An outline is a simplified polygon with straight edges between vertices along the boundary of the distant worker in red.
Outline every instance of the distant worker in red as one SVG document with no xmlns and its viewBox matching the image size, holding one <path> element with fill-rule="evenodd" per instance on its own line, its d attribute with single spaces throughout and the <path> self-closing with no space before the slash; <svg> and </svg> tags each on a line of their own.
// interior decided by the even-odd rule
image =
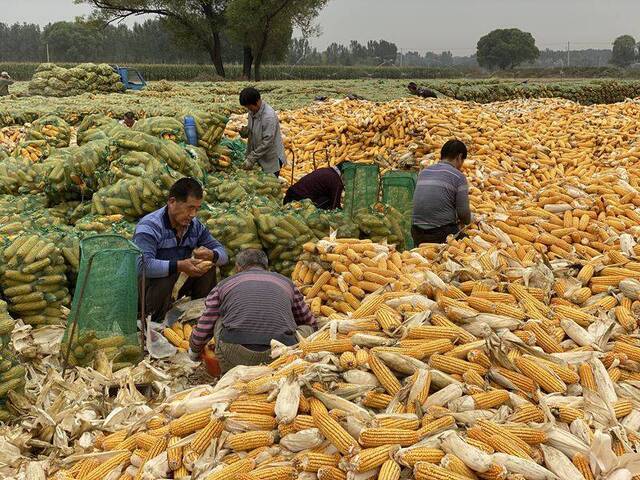
<svg viewBox="0 0 640 480">
<path fill-rule="evenodd" d="M 306 199 L 310 199 L 318 209 L 331 210 L 341 208 L 341 198 L 344 187 L 342 176 L 344 169 L 350 162 L 342 162 L 333 167 L 326 167 L 318 169 L 306 175 L 288 189 L 285 195 L 283 203 L 285 204 Z"/>
<path fill-rule="evenodd" d="M 407 87 L 410 93 L 417 96 L 425 98 L 437 98 L 437 94 L 433 90 L 423 87 L 418 87 L 415 82 L 410 82 Z"/>
</svg>

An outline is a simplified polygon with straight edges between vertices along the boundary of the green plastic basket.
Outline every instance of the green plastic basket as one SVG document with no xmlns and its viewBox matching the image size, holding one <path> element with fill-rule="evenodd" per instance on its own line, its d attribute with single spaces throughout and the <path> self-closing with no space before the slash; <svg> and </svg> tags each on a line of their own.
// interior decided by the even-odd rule
<svg viewBox="0 0 640 480">
<path fill-rule="evenodd" d="M 378 201 L 379 191 L 379 169 L 377 165 L 351 163 L 345 166 L 342 175 L 344 186 L 344 211 L 348 218 L 353 218 L 354 213 L 363 208 L 368 208 L 374 205 Z"/>
<path fill-rule="evenodd" d="M 413 242 L 411 234 L 411 230 L 413 206 L 413 197 L 417 181 L 417 174 L 412 172 L 396 171 L 392 171 L 384 175 L 381 180 L 382 188 L 382 202 L 395 208 L 402 214 L 403 219 L 402 226 L 404 231 L 405 245 L 407 249 L 413 248 Z"/>
</svg>

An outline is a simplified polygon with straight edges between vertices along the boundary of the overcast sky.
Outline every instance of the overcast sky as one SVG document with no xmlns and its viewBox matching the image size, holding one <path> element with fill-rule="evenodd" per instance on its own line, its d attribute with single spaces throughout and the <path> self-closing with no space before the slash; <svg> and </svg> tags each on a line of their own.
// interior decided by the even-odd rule
<svg viewBox="0 0 640 480">
<path fill-rule="evenodd" d="M 332 0 L 317 20 L 322 30 L 322 35 L 311 42 L 322 49 L 332 42 L 347 43 L 353 39 L 363 42 L 370 39 L 384 39 L 395 42 L 403 50 L 434 51 L 450 50 L 456 55 L 468 55 L 474 52 L 477 39 L 495 28 L 516 27 L 532 33 L 539 48 L 565 49 L 569 40 L 572 49 L 595 48 L 609 48 L 617 35 L 628 33 L 640 38 L 640 1 L 633 0 Z M 79 15 L 87 14 L 90 10 L 86 5 L 74 5 L 73 0 L 0 0 L 0 21 L 7 23 L 20 22 L 34 22 L 42 24 L 59 20 L 70 20 Z"/>
</svg>

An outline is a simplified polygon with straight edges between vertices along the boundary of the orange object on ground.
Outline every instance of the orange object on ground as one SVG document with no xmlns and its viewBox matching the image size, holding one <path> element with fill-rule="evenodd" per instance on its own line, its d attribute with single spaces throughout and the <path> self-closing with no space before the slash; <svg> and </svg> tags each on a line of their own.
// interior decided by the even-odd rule
<svg viewBox="0 0 640 480">
<path fill-rule="evenodd" d="M 213 346 L 210 344 L 206 344 L 204 348 L 202 354 L 202 359 L 208 374 L 214 377 L 220 377 L 221 373 L 219 362 L 213 351 Z"/>
</svg>

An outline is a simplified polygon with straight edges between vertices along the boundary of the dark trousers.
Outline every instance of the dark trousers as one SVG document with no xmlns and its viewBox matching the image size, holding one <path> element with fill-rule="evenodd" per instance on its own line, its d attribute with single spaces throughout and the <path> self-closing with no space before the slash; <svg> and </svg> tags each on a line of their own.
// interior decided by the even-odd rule
<svg viewBox="0 0 640 480">
<path fill-rule="evenodd" d="M 425 230 L 415 225 L 412 226 L 411 232 L 415 247 L 417 247 L 423 243 L 430 243 L 441 244 L 446 243 L 448 235 L 453 235 L 457 238 L 462 238 L 466 235 L 462 234 L 458 225 L 453 224 Z"/>
<path fill-rule="evenodd" d="M 145 279 L 145 315 L 151 315 L 151 321 L 161 323 L 172 305 L 172 291 L 179 276 L 178 272 L 168 276 L 169 277 Z M 180 290 L 178 297 L 189 296 L 193 299 L 197 299 L 206 297 L 217 283 L 216 274 L 216 269 L 212 268 L 209 272 L 200 277 L 189 277 Z"/>
</svg>

